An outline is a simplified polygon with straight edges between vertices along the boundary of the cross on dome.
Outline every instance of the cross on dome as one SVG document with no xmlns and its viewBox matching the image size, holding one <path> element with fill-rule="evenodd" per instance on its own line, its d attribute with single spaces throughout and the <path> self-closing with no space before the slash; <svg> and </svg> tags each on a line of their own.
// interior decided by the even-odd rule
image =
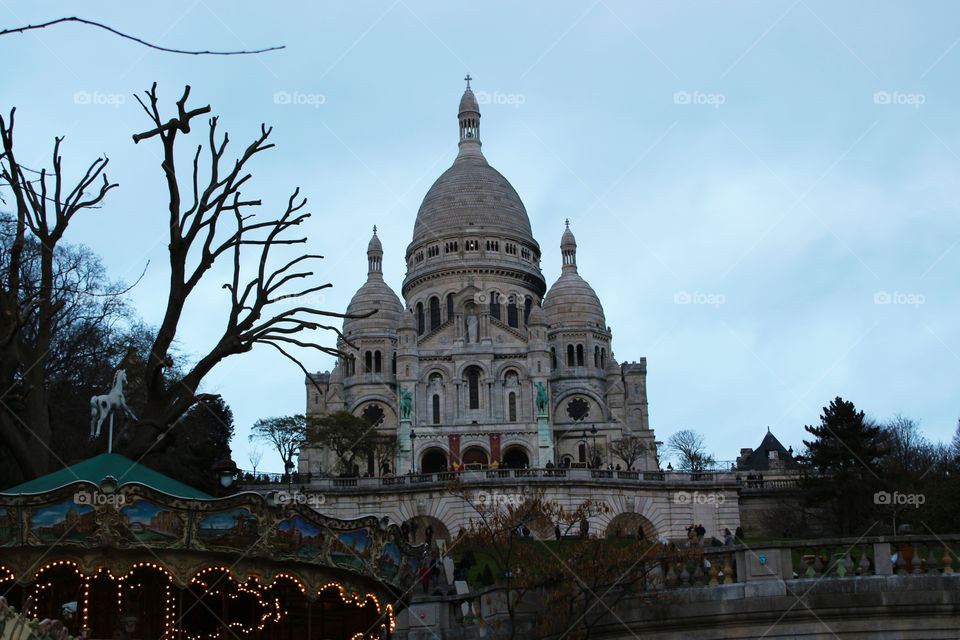
<svg viewBox="0 0 960 640">
<path fill-rule="evenodd" d="M 464 80 L 465 80 L 467 85 L 466 88 L 468 89 L 472 88 L 470 86 L 470 82 L 472 78 L 469 73 L 465 76 Z"/>
</svg>

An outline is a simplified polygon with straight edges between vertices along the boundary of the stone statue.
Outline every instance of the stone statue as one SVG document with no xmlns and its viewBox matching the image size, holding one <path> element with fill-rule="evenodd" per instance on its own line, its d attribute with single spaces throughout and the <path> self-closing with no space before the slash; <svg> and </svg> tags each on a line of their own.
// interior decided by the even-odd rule
<svg viewBox="0 0 960 640">
<path fill-rule="evenodd" d="M 401 388 L 400 395 L 400 411 L 402 420 L 409 420 L 412 406 L 412 394 L 407 388 Z"/>
<path fill-rule="evenodd" d="M 536 382 L 536 388 L 537 392 L 536 399 L 538 414 L 538 416 L 547 416 L 547 403 L 548 405 L 547 390 L 545 384 L 541 382 Z"/>
<path fill-rule="evenodd" d="M 91 423 L 90 440 L 94 439 L 100 436 L 102 424 L 109 415 L 112 440 L 113 415 L 117 410 L 121 410 L 134 420 L 138 420 L 127 404 L 123 392 L 123 386 L 128 381 L 124 370 L 120 369 L 114 375 L 112 388 L 108 394 L 91 397 Z M 112 451 L 112 442 L 108 446 L 108 450 Z"/>
</svg>

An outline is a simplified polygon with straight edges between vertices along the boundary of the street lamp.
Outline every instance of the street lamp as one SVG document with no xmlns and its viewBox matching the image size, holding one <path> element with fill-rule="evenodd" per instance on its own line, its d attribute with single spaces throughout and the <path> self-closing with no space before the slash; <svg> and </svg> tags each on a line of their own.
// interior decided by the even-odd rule
<svg viewBox="0 0 960 640">
<path fill-rule="evenodd" d="M 411 472 L 416 472 L 416 467 L 415 444 L 415 439 L 416 435 L 414 430 L 410 430 L 411 448 Z"/>
<path fill-rule="evenodd" d="M 219 480 L 220 486 L 224 494 L 232 487 L 239 472 L 234 462 L 230 458 L 226 458 L 216 464 L 213 469 Z"/>
<path fill-rule="evenodd" d="M 596 443 L 596 436 L 598 431 L 595 425 L 591 425 L 591 433 L 593 437 L 593 444 L 594 466 L 598 468 L 600 465 L 599 454 L 597 450 Z"/>
</svg>

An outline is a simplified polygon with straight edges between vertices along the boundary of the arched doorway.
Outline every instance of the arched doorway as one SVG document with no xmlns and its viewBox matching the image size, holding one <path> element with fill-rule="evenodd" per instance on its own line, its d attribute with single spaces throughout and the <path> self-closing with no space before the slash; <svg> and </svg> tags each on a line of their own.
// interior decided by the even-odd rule
<svg viewBox="0 0 960 640">
<path fill-rule="evenodd" d="M 489 459 L 486 451 L 479 447 L 469 447 L 462 453 L 462 461 L 464 465 L 478 464 L 485 467 L 489 464 Z"/>
<path fill-rule="evenodd" d="M 504 452 L 502 458 L 502 466 L 515 469 L 521 469 L 529 466 L 529 457 L 525 449 L 519 446 L 510 446 Z"/>
<path fill-rule="evenodd" d="M 606 537 L 625 537 L 636 538 L 642 533 L 643 538 L 650 540 L 657 540 L 657 531 L 653 524 L 645 517 L 635 512 L 625 512 L 619 514 L 613 518 L 607 526 L 605 533 Z"/>
<path fill-rule="evenodd" d="M 432 516 L 426 515 L 418 515 L 406 521 L 410 535 L 409 541 L 413 544 L 420 544 L 426 542 L 426 533 L 428 526 L 431 530 L 432 542 L 439 540 L 450 540 L 449 528 L 440 520 Z"/>
<path fill-rule="evenodd" d="M 444 451 L 438 448 L 433 448 L 426 451 L 421 457 L 421 473 L 434 473 L 443 472 L 448 470 L 447 457 Z"/>
</svg>

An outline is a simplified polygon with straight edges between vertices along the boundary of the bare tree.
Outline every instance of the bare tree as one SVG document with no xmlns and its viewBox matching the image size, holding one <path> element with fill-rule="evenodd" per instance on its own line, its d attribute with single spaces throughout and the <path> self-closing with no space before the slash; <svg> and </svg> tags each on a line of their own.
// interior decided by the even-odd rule
<svg viewBox="0 0 960 640">
<path fill-rule="evenodd" d="M 96 207 L 116 184 L 110 183 L 105 174 L 108 159 L 102 156 L 91 163 L 82 177 L 71 187 L 65 178 L 60 150 L 63 137 L 55 137 L 51 169 L 38 171 L 35 178 L 28 177 L 30 170 L 21 165 L 14 152 L 14 130 L 15 108 L 7 121 L 0 117 L 0 187 L 10 192 L 15 208 L 12 236 L 0 260 L 0 382 L 4 395 L 0 400 L 0 436 L 26 477 L 33 477 L 47 471 L 52 453 L 50 447 L 51 431 L 46 383 L 47 365 L 57 319 L 68 301 L 56 294 L 58 267 L 55 258 L 58 245 L 74 216 L 82 211 Z M 25 293 L 23 280 L 28 240 L 34 240 L 39 250 L 39 269 L 37 285 Z"/>
<path fill-rule="evenodd" d="M 635 463 L 639 461 L 650 452 L 650 448 L 644 440 L 637 436 L 630 434 L 626 434 L 621 439 L 610 442 L 610 450 L 614 455 L 622 460 L 628 470 L 632 469 Z"/>
<path fill-rule="evenodd" d="M 250 449 L 248 453 L 248 459 L 251 465 L 252 470 L 255 475 L 257 470 L 263 456 L 263 451 L 259 447 L 255 447 Z"/>
<path fill-rule="evenodd" d="M 341 335 L 336 327 L 317 323 L 317 317 L 346 317 L 300 305 L 273 313 L 273 305 L 282 300 L 295 300 L 326 288 L 332 284 L 306 284 L 314 274 L 305 265 L 322 256 L 303 253 L 276 268 L 270 266 L 272 248 L 305 243 L 306 237 L 288 238 L 287 232 L 301 225 L 311 214 L 301 212 L 307 202 L 295 189 L 280 217 L 257 221 L 248 211 L 262 201 L 243 197 L 240 190 L 251 177 L 246 164 L 258 154 L 275 146 L 267 141 L 272 129 L 262 125 L 260 133 L 230 166 L 225 160 L 229 136 L 217 132 L 218 117 L 208 119 L 206 172 L 201 169 L 202 144 L 198 146 L 186 179 L 181 180 L 174 147 L 180 134 L 190 134 L 193 119 L 211 111 L 210 106 L 188 109 L 189 85 L 176 105 L 176 114 L 167 120 L 161 114 L 155 82 L 143 100 L 136 96 L 154 127 L 132 137 L 136 143 L 156 138 L 162 147 L 162 169 L 168 191 L 170 281 L 167 304 L 143 377 L 147 392 L 147 406 L 135 429 L 127 435 L 126 453 L 137 455 L 152 447 L 165 430 L 205 394 L 198 394 L 199 385 L 212 368 L 229 356 L 250 351 L 256 343 L 272 346 L 306 372 L 302 363 L 287 350 L 291 346 L 304 347 L 339 356 L 338 350 L 298 338 L 305 330 L 328 329 Z M 229 308 L 220 339 L 178 380 L 168 385 L 163 372 L 171 363 L 170 353 L 186 303 L 211 268 L 221 259 L 231 263 L 233 272 L 224 287 L 229 293 Z M 249 250 L 259 254 L 256 268 L 249 274 L 242 268 Z M 300 283 L 300 289 L 288 290 Z"/>
<path fill-rule="evenodd" d="M 667 443 L 667 449 L 678 457 L 678 469 L 682 471 L 702 471 L 715 463 L 714 455 L 707 453 L 703 436 L 692 429 L 684 429 L 671 435 Z"/>
</svg>

